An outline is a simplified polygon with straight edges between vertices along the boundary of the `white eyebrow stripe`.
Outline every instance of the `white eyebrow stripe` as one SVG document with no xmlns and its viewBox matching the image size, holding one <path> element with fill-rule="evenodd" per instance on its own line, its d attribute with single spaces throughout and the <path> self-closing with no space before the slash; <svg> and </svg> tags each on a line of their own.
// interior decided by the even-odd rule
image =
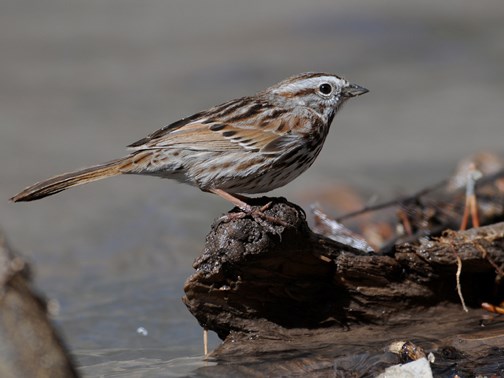
<svg viewBox="0 0 504 378">
<path fill-rule="evenodd" d="M 275 90 L 276 93 L 289 92 L 297 92 L 307 88 L 313 88 L 325 82 L 335 85 L 341 88 L 347 86 L 349 83 L 344 79 L 340 79 L 333 76 L 321 76 L 319 77 L 309 78 L 298 81 L 292 82 L 276 89 Z"/>
</svg>

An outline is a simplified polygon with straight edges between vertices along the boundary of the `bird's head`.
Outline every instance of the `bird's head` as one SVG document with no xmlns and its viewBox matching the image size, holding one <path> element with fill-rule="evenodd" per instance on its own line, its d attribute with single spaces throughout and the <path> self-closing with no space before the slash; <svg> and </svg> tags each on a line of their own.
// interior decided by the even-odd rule
<svg viewBox="0 0 504 378">
<path fill-rule="evenodd" d="M 347 99 L 354 97 L 359 96 L 368 92 L 366 88 L 353 84 L 338 76 L 324 73 L 303 73 L 289 78 L 267 89 L 263 93 L 280 106 L 290 107 L 294 108 L 300 106 L 309 108 L 313 110 L 326 120 L 330 122 L 336 112 Z"/>
</svg>

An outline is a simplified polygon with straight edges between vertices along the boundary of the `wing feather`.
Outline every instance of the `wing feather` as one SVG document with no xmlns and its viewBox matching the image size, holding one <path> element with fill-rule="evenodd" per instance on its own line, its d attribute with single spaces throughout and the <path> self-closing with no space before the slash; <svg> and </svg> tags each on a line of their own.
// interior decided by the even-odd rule
<svg viewBox="0 0 504 378">
<path fill-rule="evenodd" d="M 200 113 L 172 124 L 129 146 L 135 150 L 149 150 L 171 148 L 178 148 L 196 151 L 222 151 L 245 150 L 251 152 L 261 152 L 271 154 L 277 153 L 295 143 L 299 137 L 295 131 L 296 124 L 294 117 L 289 114 L 283 114 L 278 117 L 247 117 L 226 124 L 225 119 L 229 120 L 229 116 L 215 117 L 210 118 L 208 114 L 216 114 L 210 111 L 205 113 Z"/>
</svg>

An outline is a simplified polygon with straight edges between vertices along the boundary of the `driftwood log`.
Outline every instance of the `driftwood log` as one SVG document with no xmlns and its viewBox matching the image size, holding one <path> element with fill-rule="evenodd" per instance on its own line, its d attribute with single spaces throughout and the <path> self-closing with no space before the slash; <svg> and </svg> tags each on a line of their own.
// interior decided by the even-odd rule
<svg viewBox="0 0 504 378">
<path fill-rule="evenodd" d="M 378 252 L 356 247 L 360 243 L 343 243 L 313 232 L 307 224 L 304 210 L 280 198 L 256 198 L 256 206 L 272 203 L 264 214 L 283 222 L 271 223 L 253 217 L 218 219 L 207 236 L 203 253 L 194 263 L 195 273 L 186 281 L 183 301 L 202 327 L 215 332 L 225 342 L 210 355 L 221 360 L 239 357 L 241 369 L 246 358 L 274 352 L 277 357 L 272 364 L 261 365 L 262 370 L 252 363 L 252 370 L 260 375 L 277 374 L 279 366 L 285 374 L 318 373 L 322 376 L 339 372 L 337 364 L 353 364 L 344 357 L 349 353 L 362 353 L 364 349 L 354 348 L 356 343 L 382 342 L 373 349 L 383 351 L 386 343 L 395 338 L 422 337 L 423 331 L 401 327 L 408 323 L 426 322 L 426 316 L 434 325 L 436 317 L 447 311 L 453 314 L 454 324 L 444 333 L 438 333 L 441 339 L 434 349 L 438 354 L 437 372 L 450 368 L 453 359 L 458 361 L 458 369 L 451 371 L 474 374 L 475 361 L 481 362 L 481 353 L 489 358 L 490 373 L 502 371 L 504 364 L 504 322 L 494 322 L 483 335 L 458 334 L 457 321 L 462 322 L 469 316 L 477 327 L 485 312 L 480 308 L 483 302 L 498 303 L 504 299 L 503 271 L 504 263 L 504 224 L 497 221 L 503 218 L 501 188 L 498 196 L 482 200 L 497 203 L 497 209 L 480 211 L 483 226 L 463 231 L 446 231 L 443 221 L 452 226 L 460 223 L 453 209 L 463 212 L 464 188 L 452 193 L 442 192 L 449 199 L 434 203 L 431 210 L 417 197 L 397 202 L 407 214 L 411 235 L 397 239 Z M 377 363 L 375 355 L 373 368 L 340 371 L 376 374 L 395 362 L 382 356 Z M 241 370 L 225 369 L 220 365 L 212 373 L 233 374 L 248 373 Z M 462 309 L 461 298 L 470 309 L 468 316 Z M 363 329 L 367 330 L 374 340 L 367 340 Z M 461 272 L 457 284 L 457 270 Z M 420 220 L 414 224 L 414 216 Z"/>
<path fill-rule="evenodd" d="M 264 226 L 250 217 L 226 222 L 217 221 L 207 238 L 204 252 L 193 265 L 197 272 L 186 281 L 184 302 L 203 327 L 215 331 L 223 340 L 233 331 L 252 333 L 278 328 L 319 328 L 333 325 L 346 326 L 361 323 L 391 323 L 396 315 L 402 318 L 407 309 L 416 309 L 420 306 L 429 307 L 442 302 L 459 302 L 455 282 L 458 255 L 462 263 L 461 287 L 467 306 L 478 307 L 483 302 L 491 302 L 502 293 L 502 285 L 496 282 L 497 275 L 495 265 L 504 266 L 504 223 L 458 232 L 452 232 L 433 241 L 424 241 L 416 244 L 406 243 L 398 245 L 393 255 L 383 255 L 360 251 L 312 232 L 306 223 L 304 213 L 296 206 L 284 201 L 275 202 L 265 213 L 288 223 L 290 227 L 275 225 Z"/>
</svg>

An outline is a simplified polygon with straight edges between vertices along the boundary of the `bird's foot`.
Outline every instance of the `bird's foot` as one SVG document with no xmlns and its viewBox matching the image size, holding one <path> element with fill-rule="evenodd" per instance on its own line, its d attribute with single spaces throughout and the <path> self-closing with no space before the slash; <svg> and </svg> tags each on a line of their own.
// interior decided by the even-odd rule
<svg viewBox="0 0 504 378">
<path fill-rule="evenodd" d="M 221 223 L 222 222 L 226 223 L 235 220 L 244 218 L 248 216 L 252 217 L 255 221 L 270 231 L 276 232 L 271 225 L 279 225 L 285 227 L 289 227 L 289 224 L 281 219 L 263 213 L 272 206 L 272 202 L 268 202 L 267 204 L 260 206 L 252 206 L 245 204 L 239 207 L 241 211 L 226 214 L 219 219 Z"/>
<path fill-rule="evenodd" d="M 239 208 L 242 211 L 227 214 L 221 217 L 218 221 L 226 223 L 238 219 L 242 219 L 247 216 L 251 216 L 255 221 L 270 231 L 276 232 L 271 224 L 279 225 L 285 227 L 289 227 L 289 224 L 282 220 L 264 213 L 267 210 L 272 206 L 272 202 L 269 202 L 261 206 L 251 206 L 246 201 L 250 201 L 250 198 L 245 197 L 228 193 L 220 189 L 212 189 L 210 191 L 229 201 Z"/>
</svg>

